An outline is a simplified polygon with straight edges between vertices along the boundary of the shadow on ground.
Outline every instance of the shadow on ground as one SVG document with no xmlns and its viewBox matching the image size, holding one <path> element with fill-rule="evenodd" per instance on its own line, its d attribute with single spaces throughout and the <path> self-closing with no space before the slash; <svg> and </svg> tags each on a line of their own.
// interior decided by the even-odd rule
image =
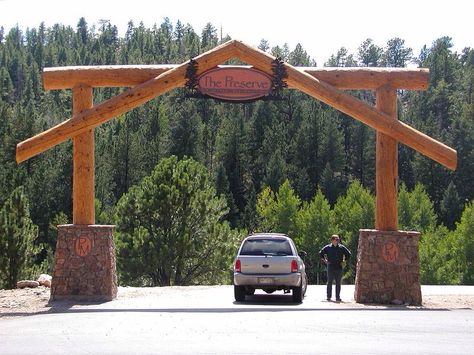
<svg viewBox="0 0 474 355">
<path fill-rule="evenodd" d="M 301 304 L 293 303 L 291 296 L 285 295 L 260 295 L 247 296 L 247 300 L 243 302 L 233 302 L 234 307 L 217 307 L 213 308 L 205 307 L 176 307 L 148 308 L 112 308 L 108 307 L 92 308 L 85 308 L 89 306 L 99 306 L 110 302 L 80 302 L 76 301 L 72 302 L 63 300 L 59 301 L 51 301 L 48 303 L 49 309 L 47 310 L 34 313 L 22 312 L 16 312 L 0 315 L 0 317 L 10 317 L 29 316 L 47 314 L 68 314 L 107 313 L 195 313 L 214 313 L 218 314 L 223 313 L 244 313 L 267 312 L 327 312 L 367 311 L 371 312 L 388 311 L 451 311 L 446 308 L 429 308 L 388 305 L 367 305 L 359 307 L 351 307 L 347 304 L 340 308 L 316 307 L 304 307 L 304 302 Z M 76 306 L 84 306 L 84 308 L 72 308 Z"/>
</svg>

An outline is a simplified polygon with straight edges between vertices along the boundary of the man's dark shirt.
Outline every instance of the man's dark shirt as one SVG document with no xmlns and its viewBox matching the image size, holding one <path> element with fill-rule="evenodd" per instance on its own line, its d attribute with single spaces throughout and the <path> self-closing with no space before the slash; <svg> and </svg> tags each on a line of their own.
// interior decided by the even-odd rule
<svg viewBox="0 0 474 355">
<path fill-rule="evenodd" d="M 349 259 L 351 255 L 350 251 L 342 244 L 338 244 L 337 246 L 333 246 L 332 243 L 322 248 L 319 254 L 321 258 L 325 259 L 327 259 L 329 268 L 341 270 L 342 268 L 343 257 L 345 256 L 345 260 Z M 327 257 L 325 258 L 325 254 Z"/>
</svg>

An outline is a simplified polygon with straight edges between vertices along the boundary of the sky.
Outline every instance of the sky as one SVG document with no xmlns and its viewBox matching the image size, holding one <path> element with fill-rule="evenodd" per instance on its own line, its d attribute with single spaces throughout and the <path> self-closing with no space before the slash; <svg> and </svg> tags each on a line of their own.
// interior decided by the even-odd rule
<svg viewBox="0 0 474 355">
<path fill-rule="evenodd" d="M 459 52 L 465 47 L 474 47 L 474 1 L 468 0 L 399 0 L 395 1 L 377 0 L 332 0 L 318 1 L 244 0 L 230 1 L 194 0 L 166 1 L 136 0 L 132 1 L 88 0 L 75 1 L 61 0 L 0 0 L 0 25 L 7 30 L 18 24 L 21 29 L 37 27 L 43 20 L 47 26 L 59 23 L 76 27 L 80 17 L 85 17 L 90 26 L 102 19 L 108 20 L 119 28 L 119 34 L 123 37 L 128 21 L 132 19 L 137 26 L 141 20 L 149 28 L 155 23 L 160 24 L 166 16 L 174 24 L 179 20 L 184 24 L 189 23 L 199 35 L 206 23 L 210 22 L 225 34 L 257 47 L 261 39 L 265 39 L 273 46 L 288 43 L 291 51 L 299 42 L 312 58 L 316 59 L 318 66 L 322 66 L 327 59 L 343 46 L 355 54 L 360 44 L 367 38 L 372 38 L 377 45 L 384 47 L 389 38 L 401 37 L 417 56 L 424 45 L 431 46 L 433 41 L 442 36 L 452 37 L 455 51 Z"/>
</svg>

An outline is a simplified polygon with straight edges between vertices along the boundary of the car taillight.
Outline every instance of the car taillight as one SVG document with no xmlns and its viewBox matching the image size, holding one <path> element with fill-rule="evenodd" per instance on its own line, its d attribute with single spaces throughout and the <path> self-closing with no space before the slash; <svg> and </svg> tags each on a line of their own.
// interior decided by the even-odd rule
<svg viewBox="0 0 474 355">
<path fill-rule="evenodd" d="M 298 272 L 298 265 L 297 260 L 292 260 L 291 265 L 291 272 Z"/>
<path fill-rule="evenodd" d="M 238 258 L 235 262 L 234 271 L 237 272 L 241 272 L 241 262 Z"/>
</svg>

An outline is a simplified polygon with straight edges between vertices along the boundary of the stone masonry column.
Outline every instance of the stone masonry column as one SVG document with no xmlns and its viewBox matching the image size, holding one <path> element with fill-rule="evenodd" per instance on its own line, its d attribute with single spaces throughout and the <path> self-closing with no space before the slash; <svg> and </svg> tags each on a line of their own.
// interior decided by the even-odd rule
<svg viewBox="0 0 474 355">
<path fill-rule="evenodd" d="M 422 301 L 420 282 L 420 272 L 418 248 L 420 233 L 409 231 L 383 231 L 367 229 L 360 229 L 357 259 L 357 265 L 354 297 L 356 302 L 363 303 L 400 304 L 421 305 Z"/>
<path fill-rule="evenodd" d="M 117 297 L 117 283 L 115 249 L 113 238 L 113 232 L 114 226 L 110 225 L 59 225 L 58 230 L 58 235 L 52 281 L 51 294 L 51 300 L 64 299 L 77 299 L 89 301 L 109 301 Z"/>
</svg>

